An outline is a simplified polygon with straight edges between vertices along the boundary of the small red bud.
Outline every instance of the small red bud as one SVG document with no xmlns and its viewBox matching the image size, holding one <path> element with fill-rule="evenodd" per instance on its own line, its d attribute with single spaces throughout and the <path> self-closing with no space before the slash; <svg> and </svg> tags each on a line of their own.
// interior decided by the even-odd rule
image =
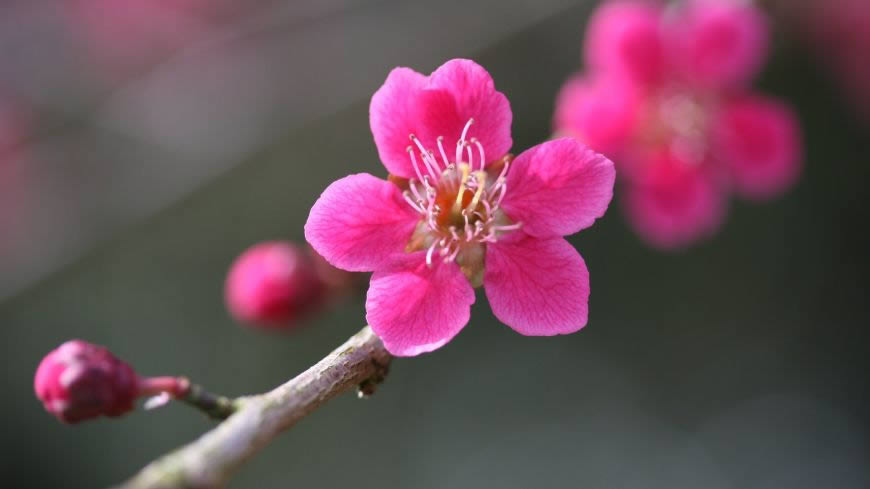
<svg viewBox="0 0 870 489">
<path fill-rule="evenodd" d="M 320 304 L 324 290 L 324 285 L 318 277 L 310 257 L 293 243 L 273 241 L 256 244 L 241 254 L 232 265 L 225 284 L 225 298 L 227 306 L 232 316 L 238 320 L 252 325 L 278 329 L 293 325 L 294 321 Z"/>
<path fill-rule="evenodd" d="M 130 366 L 117 358 L 105 348 L 79 340 L 70 340 L 61 345 L 43 358 L 35 374 L 34 387 L 37 396 L 42 402 L 47 411 L 65 423 L 74 423 L 103 415 L 113 417 L 120 416 L 133 409 L 133 403 L 140 393 L 140 379 Z"/>
</svg>

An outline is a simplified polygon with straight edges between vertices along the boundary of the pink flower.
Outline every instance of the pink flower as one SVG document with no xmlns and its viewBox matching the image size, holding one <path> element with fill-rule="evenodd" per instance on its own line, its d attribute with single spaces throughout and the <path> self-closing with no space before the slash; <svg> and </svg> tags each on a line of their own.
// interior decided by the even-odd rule
<svg viewBox="0 0 870 489">
<path fill-rule="evenodd" d="M 305 230 L 307 241 L 334 266 L 351 271 L 373 271 L 366 303 L 367 320 L 392 354 L 408 357 L 440 348 L 459 332 L 468 321 L 476 287 L 483 285 L 496 317 L 525 336 L 573 333 L 587 324 L 588 272 L 582 258 L 563 237 L 588 227 L 604 213 L 610 201 L 615 173 L 611 162 L 568 137 L 541 144 L 512 159 L 507 153 L 511 146 L 510 128 L 512 116 L 508 101 L 482 67 L 469 60 L 451 60 L 427 77 L 406 68 L 395 68 L 370 102 L 371 126 L 382 162 L 392 175 L 387 181 L 367 174 L 351 175 L 331 184 L 313 206 Z"/>
<path fill-rule="evenodd" d="M 239 256 L 232 265 L 225 284 L 225 300 L 230 313 L 238 320 L 249 324 L 272 329 L 284 328 L 294 325 L 296 320 L 313 309 L 320 303 L 324 290 L 324 284 L 320 281 L 311 258 L 291 242 L 262 242 L 251 247 Z"/>
<path fill-rule="evenodd" d="M 652 245 L 662 248 L 681 248 L 716 232 L 723 219 L 730 190 L 753 199 L 774 197 L 792 185 L 800 174 L 801 140 L 797 119 L 785 104 L 753 94 L 744 86 L 759 69 L 767 50 L 767 26 L 762 13 L 749 4 L 735 0 L 689 0 L 675 10 L 665 11 L 656 3 L 639 0 L 615 0 L 603 4 L 591 18 L 584 45 L 589 73 L 570 77 L 557 98 L 554 122 L 557 133 L 570 135 L 615 158 L 627 191 L 623 200 L 632 227 Z"/>
</svg>

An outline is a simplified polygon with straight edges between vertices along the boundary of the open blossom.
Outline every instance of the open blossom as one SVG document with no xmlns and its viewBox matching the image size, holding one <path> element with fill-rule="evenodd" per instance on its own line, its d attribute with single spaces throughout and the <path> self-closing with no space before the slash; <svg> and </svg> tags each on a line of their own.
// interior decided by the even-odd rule
<svg viewBox="0 0 870 489">
<path fill-rule="evenodd" d="M 513 159 L 510 155 L 512 114 L 506 97 L 495 89 L 492 79 L 482 67 L 469 60 L 450 60 L 427 77 L 404 67 L 393 70 L 371 100 L 370 123 L 380 158 L 391 175 L 386 181 L 368 174 L 355 174 L 332 183 L 313 206 L 305 230 L 307 240 L 330 264 L 348 271 L 373 271 L 366 303 L 367 320 L 392 354 L 408 357 L 437 349 L 458 333 L 469 320 L 470 308 L 475 299 L 474 287 L 483 286 L 496 317 L 525 336 L 573 333 L 586 325 L 589 288 L 587 267 L 578 252 L 562 237 L 590 226 L 606 209 L 611 199 L 615 173 L 612 163 L 569 137 L 537 145 Z"/>
<path fill-rule="evenodd" d="M 791 186 L 800 174 L 801 138 L 796 116 L 784 103 L 751 92 L 746 83 L 757 73 L 765 57 L 768 42 L 766 21 L 759 10 L 747 3 L 736 0 L 690 0 L 671 10 L 656 2 L 639 0 L 615 0 L 604 3 L 592 16 L 584 44 L 587 72 L 573 76 L 565 83 L 557 99 L 554 124 L 558 133 L 573 136 L 615 159 L 622 175 L 624 208 L 634 229 L 651 244 L 663 248 L 679 248 L 716 232 L 726 214 L 728 195 L 733 191 L 748 199 L 773 198 Z"/>
</svg>

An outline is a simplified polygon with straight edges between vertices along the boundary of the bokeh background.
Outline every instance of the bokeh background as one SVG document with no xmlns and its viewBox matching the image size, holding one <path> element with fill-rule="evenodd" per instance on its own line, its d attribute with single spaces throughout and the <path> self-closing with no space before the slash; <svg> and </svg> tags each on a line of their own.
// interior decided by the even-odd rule
<svg viewBox="0 0 870 489">
<path fill-rule="evenodd" d="M 256 241 L 280 238 L 302 241 L 302 227 L 311 204 L 330 181 L 351 172 L 382 173 L 368 127 L 367 102 L 392 67 L 403 64 L 427 73 L 450 57 L 473 57 L 486 67 L 513 104 L 515 152 L 548 138 L 555 93 L 566 76 L 579 68 L 583 26 L 595 3 L 562 0 L 380 1 L 348 0 L 66 0 L 59 2 L 4 1 L 0 7 L 0 329 L 3 364 L 2 487 L 87 488 L 116 484 L 157 456 L 198 436 L 213 424 L 198 413 L 179 405 L 68 427 L 45 413 L 31 391 L 33 374 L 42 355 L 73 336 L 108 346 L 144 374 L 184 374 L 217 391 L 235 395 L 266 390 L 305 369 L 364 325 L 363 296 L 353 294 L 291 334 L 265 334 L 235 325 L 222 306 L 223 278 L 234 256 Z M 763 205 L 735 202 L 727 224 L 716 238 L 680 253 L 661 253 L 644 246 L 627 227 L 616 200 L 604 220 L 572 238 L 591 270 L 590 324 L 578 335 L 527 339 L 496 322 L 480 293 L 469 325 L 451 344 L 428 356 L 398 360 L 378 394 L 366 402 L 344 395 L 307 418 L 240 471 L 230 488 L 329 487 L 493 487 L 862 489 L 870 486 L 869 309 L 867 305 L 870 126 L 827 58 L 799 20 L 798 3 L 779 2 L 773 55 L 757 85 L 795 105 L 805 130 L 806 166 L 800 184 L 781 199 Z"/>
</svg>

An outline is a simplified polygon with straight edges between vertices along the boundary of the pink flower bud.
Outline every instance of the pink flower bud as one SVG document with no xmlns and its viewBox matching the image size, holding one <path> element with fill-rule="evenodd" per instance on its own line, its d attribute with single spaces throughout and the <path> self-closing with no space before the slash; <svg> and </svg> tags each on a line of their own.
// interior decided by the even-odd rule
<svg viewBox="0 0 870 489">
<path fill-rule="evenodd" d="M 232 265 L 225 284 L 225 298 L 228 309 L 237 320 L 251 324 L 271 328 L 280 328 L 292 325 L 293 321 L 308 312 L 321 301 L 324 287 L 315 270 L 312 262 L 306 254 L 296 246 L 288 242 L 264 242 L 253 246 L 240 255 Z"/>
<path fill-rule="evenodd" d="M 35 374 L 34 387 L 37 396 L 43 403 L 45 409 L 63 422 L 74 423 L 103 415 L 113 417 L 119 416 L 133 409 L 133 403 L 140 393 L 140 379 L 130 366 L 117 358 L 105 348 L 79 340 L 70 340 L 61 345 L 43 358 Z"/>
</svg>

